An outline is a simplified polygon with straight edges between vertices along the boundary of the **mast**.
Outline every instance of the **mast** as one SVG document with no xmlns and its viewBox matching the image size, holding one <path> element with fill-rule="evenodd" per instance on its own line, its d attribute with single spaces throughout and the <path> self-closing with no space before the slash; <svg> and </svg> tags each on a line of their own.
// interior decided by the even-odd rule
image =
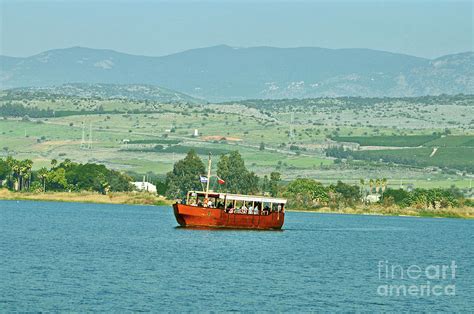
<svg viewBox="0 0 474 314">
<path fill-rule="evenodd" d="M 206 188 L 205 199 L 208 199 L 209 187 L 210 182 L 211 168 L 211 153 L 209 153 L 208 164 L 208 170 L 207 179 Z"/>
</svg>

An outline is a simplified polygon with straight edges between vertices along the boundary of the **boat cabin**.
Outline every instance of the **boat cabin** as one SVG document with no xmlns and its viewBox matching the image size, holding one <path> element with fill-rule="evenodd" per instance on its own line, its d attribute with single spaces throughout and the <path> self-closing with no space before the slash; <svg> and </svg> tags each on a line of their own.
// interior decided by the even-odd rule
<svg viewBox="0 0 474 314">
<path fill-rule="evenodd" d="M 268 197 L 264 196 L 256 196 L 235 194 L 223 193 L 208 192 L 206 197 L 206 192 L 202 191 L 191 191 L 187 193 L 186 202 L 187 205 L 221 209 L 228 213 L 241 214 L 267 215 L 273 212 L 285 212 L 286 199 Z"/>
</svg>

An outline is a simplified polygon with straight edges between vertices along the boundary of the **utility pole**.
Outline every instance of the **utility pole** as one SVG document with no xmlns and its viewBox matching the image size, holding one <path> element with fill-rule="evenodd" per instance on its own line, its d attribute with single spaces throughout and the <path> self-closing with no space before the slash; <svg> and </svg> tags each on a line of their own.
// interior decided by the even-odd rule
<svg viewBox="0 0 474 314">
<path fill-rule="evenodd" d="M 89 142 L 88 149 L 92 149 L 92 122 L 90 122 Z"/>
<path fill-rule="evenodd" d="M 83 120 L 82 125 L 82 138 L 80 147 L 81 149 L 85 149 L 86 148 L 85 137 L 85 124 Z"/>
<path fill-rule="evenodd" d="M 294 121 L 294 112 L 291 112 L 290 123 L 290 139 L 293 139 L 294 135 L 293 123 Z"/>
</svg>

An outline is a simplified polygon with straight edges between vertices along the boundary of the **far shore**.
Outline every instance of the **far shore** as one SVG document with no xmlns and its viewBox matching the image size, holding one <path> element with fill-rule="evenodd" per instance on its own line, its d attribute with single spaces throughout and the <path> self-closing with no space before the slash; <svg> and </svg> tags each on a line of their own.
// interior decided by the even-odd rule
<svg viewBox="0 0 474 314">
<path fill-rule="evenodd" d="M 0 189 L 0 200 L 20 200 L 43 201 L 68 202 L 90 203 L 105 204 L 119 204 L 142 205 L 168 205 L 173 203 L 162 196 L 159 196 L 145 192 L 122 192 L 110 193 L 106 195 L 99 194 L 95 192 L 48 192 L 44 193 L 24 192 L 13 192 L 6 189 Z"/>
<path fill-rule="evenodd" d="M 24 192 L 13 192 L 6 189 L 0 189 L 0 200 L 18 200 L 41 201 L 70 202 L 106 204 L 152 205 L 170 205 L 175 202 L 164 197 L 145 192 L 124 192 L 110 193 L 106 195 L 99 194 L 95 192 L 48 192 L 44 193 Z M 467 207 L 435 209 L 402 208 L 395 206 L 385 207 L 378 205 L 359 206 L 353 208 L 347 207 L 340 209 L 332 209 L 328 207 L 305 209 L 287 209 L 288 212 L 299 212 L 337 214 L 370 215 L 397 216 L 424 217 L 455 218 L 474 219 L 474 207 Z"/>
<path fill-rule="evenodd" d="M 384 207 L 379 205 L 369 205 L 367 206 L 356 206 L 355 208 L 347 207 L 340 209 L 332 209 L 328 207 L 305 209 L 289 209 L 286 211 L 297 212 L 337 214 L 368 215 L 411 217 L 420 217 L 443 218 L 451 218 L 474 219 L 474 207 L 469 207 L 465 206 L 457 208 L 429 209 L 405 208 L 401 208 L 397 206 Z"/>
</svg>

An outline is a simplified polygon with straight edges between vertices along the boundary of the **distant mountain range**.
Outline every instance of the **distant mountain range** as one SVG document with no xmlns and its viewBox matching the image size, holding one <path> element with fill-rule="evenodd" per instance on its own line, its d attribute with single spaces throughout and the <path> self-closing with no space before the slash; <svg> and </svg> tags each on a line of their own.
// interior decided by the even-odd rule
<svg viewBox="0 0 474 314">
<path fill-rule="evenodd" d="M 285 48 L 259 47 L 249 48 L 235 48 L 223 45 L 213 47 L 190 50 L 162 57 L 151 57 L 131 55 L 113 51 L 77 47 L 47 51 L 34 56 L 23 58 L 0 56 L 0 85 L 2 89 L 18 87 L 42 87 L 73 83 L 144 84 L 160 86 L 199 98 L 215 101 L 236 100 L 252 98 L 290 98 L 352 96 L 375 97 L 398 97 L 445 94 L 474 93 L 474 52 L 449 55 L 432 60 L 401 54 L 365 49 Z"/>
<path fill-rule="evenodd" d="M 16 95 L 33 95 L 39 93 L 55 95 L 76 96 L 86 98 L 117 99 L 148 100 L 157 101 L 163 103 L 202 103 L 206 101 L 195 98 L 179 92 L 161 87 L 149 85 L 135 84 L 127 84 L 121 85 L 117 84 L 89 83 L 71 83 L 61 85 L 38 87 L 19 87 L 6 90 L 7 95 L 11 95 L 13 99 Z"/>
</svg>

